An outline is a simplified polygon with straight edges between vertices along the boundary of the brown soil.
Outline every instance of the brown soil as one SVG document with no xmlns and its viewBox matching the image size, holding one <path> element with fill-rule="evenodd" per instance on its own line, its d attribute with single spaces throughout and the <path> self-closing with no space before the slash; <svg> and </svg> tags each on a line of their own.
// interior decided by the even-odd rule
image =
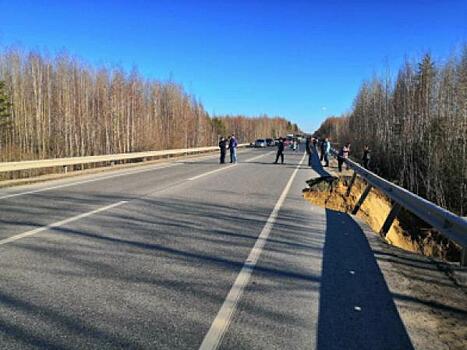
<svg viewBox="0 0 467 350">
<path fill-rule="evenodd" d="M 444 240 L 435 232 L 425 229 L 420 229 L 420 222 L 409 213 L 403 211 L 394 221 L 385 239 L 388 243 L 410 252 L 422 253 L 424 255 L 438 257 L 452 261 L 458 259 L 458 248 Z M 361 179 L 357 178 L 348 197 L 346 196 L 347 186 L 351 176 L 346 175 L 340 177 L 334 182 L 332 187 L 320 185 L 304 190 L 304 195 L 305 199 L 316 205 L 327 208 L 343 212 L 350 213 L 354 207 L 367 185 Z M 392 206 L 391 202 L 384 194 L 373 188 L 361 207 L 356 216 L 363 220 L 377 233 L 379 232 L 390 211 Z"/>
<path fill-rule="evenodd" d="M 361 180 L 357 179 L 349 196 L 346 196 L 347 187 L 346 184 L 348 178 L 341 177 L 332 191 L 319 191 L 308 190 L 304 192 L 304 198 L 316 205 L 327 208 L 343 212 L 350 213 L 356 204 L 366 185 Z M 356 216 L 364 220 L 375 232 L 379 232 L 391 208 L 391 203 L 380 193 L 376 190 L 372 189 Z M 411 239 L 410 235 L 405 234 L 397 217 L 385 238 L 389 243 L 406 250 L 413 252 L 419 252 L 418 245 Z"/>
</svg>

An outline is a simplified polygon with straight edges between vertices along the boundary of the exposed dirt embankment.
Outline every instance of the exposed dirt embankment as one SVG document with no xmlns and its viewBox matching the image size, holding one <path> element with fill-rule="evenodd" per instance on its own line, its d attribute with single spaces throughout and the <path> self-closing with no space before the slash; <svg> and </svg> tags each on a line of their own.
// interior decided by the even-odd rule
<svg viewBox="0 0 467 350">
<path fill-rule="evenodd" d="M 398 247 L 411 252 L 421 253 L 427 256 L 439 257 L 451 261 L 459 261 L 459 248 L 452 243 L 443 238 L 436 232 L 427 228 L 425 224 L 406 211 L 402 211 L 393 223 L 386 237 L 386 241 L 391 244 Z M 313 179 L 316 181 L 310 181 L 310 187 L 304 190 L 304 198 L 314 204 L 323 207 L 347 213 L 351 213 L 366 186 L 365 182 L 357 178 L 349 195 L 346 194 L 350 180 L 350 176 L 342 176 L 338 177 L 334 177 L 332 181 L 320 181 L 321 178 Z M 372 228 L 375 233 L 379 232 L 391 209 L 392 205 L 391 201 L 383 194 L 378 190 L 373 188 L 361 207 L 356 216 L 364 220 Z"/>
</svg>

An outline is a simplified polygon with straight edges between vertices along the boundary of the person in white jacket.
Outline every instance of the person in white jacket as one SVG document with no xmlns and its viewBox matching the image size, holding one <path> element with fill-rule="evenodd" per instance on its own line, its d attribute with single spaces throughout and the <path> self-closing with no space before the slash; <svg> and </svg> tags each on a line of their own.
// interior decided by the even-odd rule
<svg viewBox="0 0 467 350">
<path fill-rule="evenodd" d="M 325 163 L 324 167 L 329 167 L 329 157 L 331 148 L 331 144 L 329 138 L 325 138 L 323 147 L 324 151 L 324 159 Z"/>
</svg>

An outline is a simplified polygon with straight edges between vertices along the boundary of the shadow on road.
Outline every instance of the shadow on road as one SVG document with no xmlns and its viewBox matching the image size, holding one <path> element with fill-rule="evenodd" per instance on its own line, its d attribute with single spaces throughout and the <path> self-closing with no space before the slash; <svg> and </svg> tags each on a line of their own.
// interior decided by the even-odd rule
<svg viewBox="0 0 467 350">
<path fill-rule="evenodd" d="M 380 270 L 373 252 L 361 228 L 350 215 L 332 210 L 326 208 L 326 230 L 322 266 L 317 343 L 317 350 L 344 349 L 413 349 L 413 346 L 395 305 L 392 295 Z M 327 176 L 331 175 L 323 168 L 315 150 L 312 156 L 312 169 L 321 176 Z"/>
<path fill-rule="evenodd" d="M 76 225 L 53 228 L 39 239 L 17 241 L 11 249 L 1 251 L 4 257 L 0 282 L 0 335 L 24 345 L 40 344 L 43 348 L 62 349 L 72 341 L 114 348 L 144 347 L 143 340 L 154 341 L 157 335 L 160 347 L 174 348 L 171 335 L 188 329 L 194 334 L 205 334 L 210 320 L 185 317 L 200 313 L 213 314 L 217 312 L 271 211 L 268 203 L 278 199 L 270 193 L 249 192 L 250 202 L 241 201 L 243 194 L 224 188 L 208 192 L 215 198 L 226 197 L 224 204 L 204 198 L 188 199 L 183 195 L 162 194 L 143 197 L 134 195 L 110 194 L 97 190 L 91 197 L 77 190 L 64 193 L 46 192 L 38 194 L 43 207 L 33 213 L 37 217 L 58 202 L 91 203 L 96 206 L 122 200 L 133 201 L 126 206 L 100 214 Z M 288 266 L 280 260 L 271 260 L 254 268 L 256 274 L 281 281 L 277 285 L 283 295 L 320 288 L 317 340 L 317 349 L 414 349 L 393 300 L 403 300 L 416 306 L 428 305 L 439 313 L 454 313 L 461 319 L 466 318 L 463 311 L 426 298 L 415 298 L 401 294 L 391 294 L 376 261 L 384 259 L 397 260 L 398 264 L 418 268 L 414 280 L 430 268 L 416 258 L 392 256 L 386 252 L 372 251 L 360 226 L 347 214 L 326 210 L 326 234 L 310 236 L 307 221 L 298 212 L 282 210 L 274 228 L 278 233 L 268 238 L 267 253 L 323 257 L 321 276 L 307 266 L 300 268 L 292 264 Z M 277 314 L 262 305 L 248 304 L 250 314 L 281 320 L 288 325 L 307 327 L 293 318 L 294 314 Z M 27 197 L 7 209 L 12 215 L 0 223 L 41 227 L 32 215 L 30 223 L 21 222 L 13 213 L 27 208 Z M 314 154 L 312 168 L 320 174 L 327 174 Z M 178 348 L 190 348 L 190 337 L 185 344 L 181 339 Z M 22 312 L 23 321 L 12 321 L 18 312 Z M 65 214 L 75 213 L 75 209 L 64 206 Z M 324 227 L 324 216 L 320 225 L 314 217 L 311 224 Z M 139 316 L 125 323 L 128 314 Z M 83 298 L 70 303 L 70 296 Z M 150 328 L 150 332 L 142 326 L 142 319 Z M 46 335 L 46 327 L 54 330 Z M 171 305 L 170 313 L 165 305 Z M 165 330 L 156 334 L 156 329 Z"/>
<path fill-rule="evenodd" d="M 389 290 L 366 238 L 359 225 L 347 214 L 326 209 L 327 224 L 324 248 L 320 292 L 320 299 L 317 350 L 344 349 L 414 349 L 394 303 L 392 295 Z"/>
<path fill-rule="evenodd" d="M 312 154 L 312 159 L 311 166 L 314 171 L 320 176 L 331 176 L 331 174 L 326 171 L 323 167 L 319 159 L 318 153 L 315 149 Z"/>
</svg>

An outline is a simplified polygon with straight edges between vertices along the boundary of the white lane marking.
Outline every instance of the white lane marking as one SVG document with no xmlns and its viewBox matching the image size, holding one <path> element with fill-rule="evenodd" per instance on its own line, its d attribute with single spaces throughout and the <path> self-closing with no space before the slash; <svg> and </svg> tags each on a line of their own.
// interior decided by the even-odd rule
<svg viewBox="0 0 467 350">
<path fill-rule="evenodd" d="M 186 179 L 189 181 L 192 181 L 208 175 L 225 170 L 233 167 L 237 165 L 239 163 L 234 163 L 234 164 L 211 171 Z"/>
<path fill-rule="evenodd" d="M 284 202 L 299 168 L 305 159 L 305 154 L 292 174 L 260 234 L 234 283 L 217 315 L 203 341 L 199 349 L 202 350 L 213 350 L 218 348 L 225 333 L 230 323 L 238 303 L 249 280 L 256 264 L 277 218 L 279 211 Z"/>
<path fill-rule="evenodd" d="M 67 223 L 75 221 L 88 216 L 120 205 L 129 202 L 127 201 L 124 201 L 108 206 L 86 213 L 45 226 L 10 237 L 2 240 L 0 240 L 0 245 L 2 245 L 37 233 L 55 227 L 63 225 Z M 176 165 L 180 165 L 183 163 L 172 163 L 165 166 L 161 166 L 153 167 L 139 171 L 115 174 L 113 175 L 77 182 L 66 184 L 25 192 L 10 195 L 2 197 L 0 199 L 14 197 L 22 195 L 34 193 L 76 185 L 112 178 L 122 176 L 134 174 L 171 167 Z M 237 163 L 230 166 L 205 173 L 199 175 L 187 180 L 193 180 L 230 167 L 237 165 Z M 173 188 L 182 184 L 180 183 L 165 189 Z"/>
<path fill-rule="evenodd" d="M 82 181 L 68 183 L 60 185 L 43 188 L 23 192 L 0 196 L 0 200 L 5 199 L 17 197 L 25 195 L 38 193 L 47 191 L 57 189 L 79 185 L 99 181 L 118 177 L 131 175 L 136 174 L 163 169 L 178 165 L 182 165 L 184 163 L 181 161 L 175 161 L 174 163 L 168 164 L 163 164 L 154 166 L 148 169 L 138 170 L 106 176 L 91 179 Z M 196 160 L 200 160 L 206 158 L 217 157 L 217 155 L 196 158 Z"/>
<path fill-rule="evenodd" d="M 237 165 L 239 164 L 237 163 L 235 163 L 235 164 L 210 171 L 206 173 L 201 174 L 187 179 L 189 181 L 191 181 L 196 180 L 205 176 L 225 170 Z M 273 152 L 272 150 L 271 152 L 270 152 L 256 156 L 252 158 L 245 160 L 245 162 L 248 162 L 265 156 Z"/>
<path fill-rule="evenodd" d="M 1 196 L 0 199 L 6 199 L 31 194 L 43 192 L 51 190 L 57 189 L 79 185 L 94 182 L 108 179 L 136 174 L 163 169 L 179 165 L 182 163 L 171 163 L 173 164 L 162 165 L 164 166 L 151 167 L 150 169 L 138 170 L 129 172 L 121 173 L 105 176 L 94 178 L 88 180 L 73 182 L 59 185 L 33 190 L 17 193 Z"/>
<path fill-rule="evenodd" d="M 219 153 L 217 153 L 213 155 L 194 157 L 187 158 L 185 159 L 181 159 L 174 162 L 178 163 L 182 163 L 182 164 L 186 163 L 191 160 L 193 161 L 189 163 L 195 163 L 199 160 L 207 159 L 212 158 L 219 158 Z M 243 149 L 245 150 L 240 150 L 239 149 L 238 154 L 244 154 L 248 152 L 248 149 Z"/>
<path fill-rule="evenodd" d="M 31 236 L 49 229 L 58 227 L 81 219 L 92 215 L 101 212 L 114 208 L 123 204 L 127 203 L 129 201 L 122 201 L 106 206 L 105 206 L 92 211 L 88 212 L 60 221 L 32 230 L 19 234 L 10 237 L 2 240 L 0 240 L 0 245 L 4 245 L 11 242 L 27 237 Z"/>
<path fill-rule="evenodd" d="M 249 162 L 253 161 L 262 157 L 264 157 L 271 154 L 275 152 L 276 151 L 272 151 L 268 152 L 264 154 L 259 155 L 252 158 L 246 160 L 245 162 Z"/>
</svg>

